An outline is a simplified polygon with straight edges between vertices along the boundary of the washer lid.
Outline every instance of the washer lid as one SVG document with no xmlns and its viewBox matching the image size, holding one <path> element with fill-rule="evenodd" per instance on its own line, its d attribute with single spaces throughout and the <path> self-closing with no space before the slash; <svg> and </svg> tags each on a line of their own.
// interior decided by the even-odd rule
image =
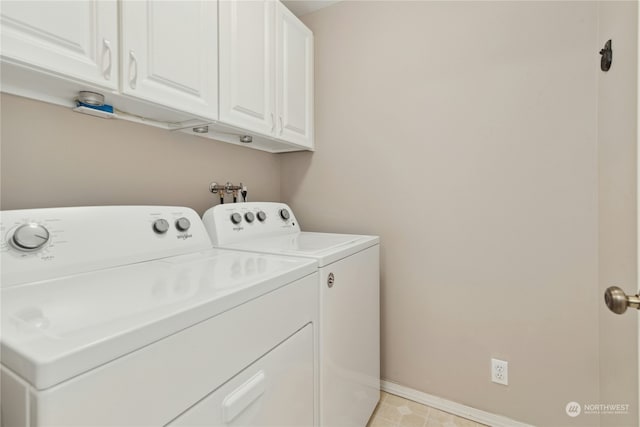
<svg viewBox="0 0 640 427">
<path fill-rule="evenodd" d="M 317 271 L 317 263 L 311 260 L 252 253 L 211 249 L 207 251 L 72 276 L 2 289 L 1 298 L 2 337 L 1 341 L 2 363 L 28 381 L 38 389 L 45 389 L 156 341 L 291 282 Z"/>
<path fill-rule="evenodd" d="M 299 232 L 291 234 L 277 236 L 265 237 L 228 245 L 227 248 L 287 255 L 308 257 L 316 259 L 321 267 L 341 259 L 379 243 L 379 237 L 375 236 L 342 234 L 307 232 Z"/>
</svg>

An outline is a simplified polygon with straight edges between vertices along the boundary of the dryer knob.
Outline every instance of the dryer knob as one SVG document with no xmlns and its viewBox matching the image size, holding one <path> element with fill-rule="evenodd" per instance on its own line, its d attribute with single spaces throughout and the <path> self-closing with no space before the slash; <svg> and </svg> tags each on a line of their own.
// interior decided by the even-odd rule
<svg viewBox="0 0 640 427">
<path fill-rule="evenodd" d="M 20 226 L 16 229 L 11 239 L 11 242 L 14 247 L 22 251 L 35 251 L 43 247 L 49 240 L 50 235 L 46 227 L 36 223 L 28 223 Z"/>
<path fill-rule="evenodd" d="M 157 219 L 153 224 L 153 229 L 156 233 L 161 234 L 162 234 L 166 233 L 169 229 L 169 223 L 167 220 L 163 219 Z"/>
<path fill-rule="evenodd" d="M 242 220 L 242 216 L 238 213 L 233 213 L 230 218 L 233 224 L 239 224 Z"/>
<path fill-rule="evenodd" d="M 286 221 L 287 220 L 290 218 L 290 214 L 288 210 L 286 209 L 281 209 L 280 211 L 280 215 L 282 219 Z"/>
<path fill-rule="evenodd" d="M 246 212 L 244 216 L 245 220 L 249 223 L 252 223 L 254 221 L 255 217 L 253 213 L 249 212 Z"/>
<path fill-rule="evenodd" d="M 265 212 L 264 211 L 260 211 L 257 213 L 257 217 L 260 222 L 264 222 L 266 220 L 267 216 Z"/>
<path fill-rule="evenodd" d="M 183 217 L 182 217 L 177 220 L 176 221 L 176 227 L 178 230 L 183 232 L 188 230 L 191 226 L 190 222 L 187 218 Z"/>
</svg>

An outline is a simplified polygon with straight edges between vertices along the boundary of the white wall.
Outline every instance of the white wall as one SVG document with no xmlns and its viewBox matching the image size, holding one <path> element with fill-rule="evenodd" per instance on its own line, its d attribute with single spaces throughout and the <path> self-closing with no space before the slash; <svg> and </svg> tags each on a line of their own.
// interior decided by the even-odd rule
<svg viewBox="0 0 640 427">
<path fill-rule="evenodd" d="M 425 392 L 539 426 L 598 425 L 598 416 L 570 418 L 564 412 L 568 401 L 598 402 L 598 314 L 602 303 L 598 283 L 598 185 L 597 102 L 598 73 L 597 2 L 352 2 L 346 1 L 303 17 L 315 34 L 316 94 L 316 153 L 285 154 L 282 166 L 282 194 L 307 229 L 381 234 L 382 243 L 382 373 L 384 378 Z M 490 357 L 509 360 L 509 387 L 490 383 Z"/>
</svg>

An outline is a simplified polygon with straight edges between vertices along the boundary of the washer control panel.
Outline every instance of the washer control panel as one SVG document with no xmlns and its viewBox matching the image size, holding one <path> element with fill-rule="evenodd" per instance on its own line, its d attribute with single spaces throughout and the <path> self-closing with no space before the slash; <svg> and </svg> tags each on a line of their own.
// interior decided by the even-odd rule
<svg viewBox="0 0 640 427">
<path fill-rule="evenodd" d="M 102 207 L 79 207 L 4 211 L 0 212 L 0 256 L 2 260 L 2 274 L 1 281 L 3 287 L 87 271 L 205 250 L 211 247 L 211 242 L 198 214 L 190 208 L 180 207 L 133 206 L 106 206 Z"/>
<path fill-rule="evenodd" d="M 240 203 L 221 204 L 207 210 L 203 216 L 203 221 L 214 245 L 221 246 L 250 239 L 257 238 L 261 236 L 287 234 L 295 233 L 300 231 L 300 226 L 290 207 L 284 203 L 262 202 L 247 202 Z"/>
</svg>

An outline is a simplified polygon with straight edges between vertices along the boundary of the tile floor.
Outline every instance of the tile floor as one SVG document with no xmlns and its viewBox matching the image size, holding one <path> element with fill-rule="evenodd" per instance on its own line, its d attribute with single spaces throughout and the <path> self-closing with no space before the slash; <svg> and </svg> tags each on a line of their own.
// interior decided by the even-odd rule
<svg viewBox="0 0 640 427">
<path fill-rule="evenodd" d="M 483 425 L 409 400 L 385 392 L 381 392 L 381 399 L 368 424 L 367 427 L 482 427 Z"/>
</svg>

